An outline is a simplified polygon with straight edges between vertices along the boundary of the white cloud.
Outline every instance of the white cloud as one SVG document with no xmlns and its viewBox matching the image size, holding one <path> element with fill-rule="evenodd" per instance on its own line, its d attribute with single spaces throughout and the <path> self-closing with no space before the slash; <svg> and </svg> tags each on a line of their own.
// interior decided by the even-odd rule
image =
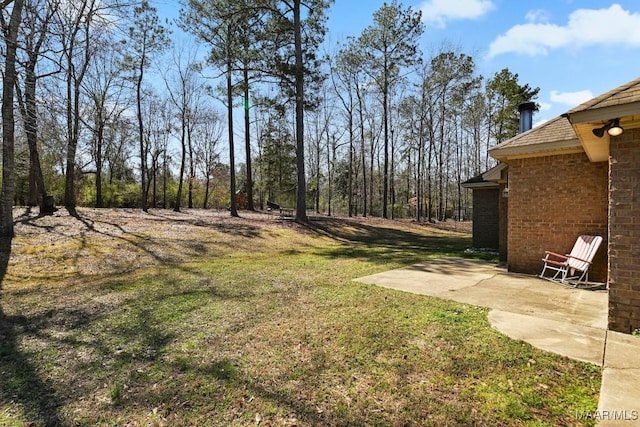
<svg viewBox="0 0 640 427">
<path fill-rule="evenodd" d="M 550 50 L 570 46 L 579 48 L 588 46 L 605 45 L 640 46 L 640 13 L 632 13 L 623 9 L 619 4 L 613 4 L 607 9 L 578 9 L 570 14 L 567 24 L 562 26 L 545 22 L 546 18 L 537 11 L 528 12 L 527 17 L 530 23 L 516 25 L 500 36 L 491 43 L 488 54 L 489 58 L 508 53 L 519 53 L 532 56 L 541 55 L 546 55 Z"/>
<path fill-rule="evenodd" d="M 552 90 L 550 94 L 550 98 L 552 102 L 557 103 L 565 104 L 571 106 L 576 106 L 595 97 L 590 90 L 585 90 L 574 92 L 560 92 L 556 90 Z"/>
<path fill-rule="evenodd" d="M 527 13 L 525 17 L 526 20 L 531 23 L 540 22 L 548 22 L 550 18 L 549 13 L 545 10 L 540 9 L 538 10 L 532 10 Z"/>
<path fill-rule="evenodd" d="M 495 7 L 492 0 L 424 0 L 420 7 L 422 14 L 422 18 L 426 23 L 430 23 L 439 28 L 444 28 L 447 21 L 470 19 L 475 19 L 480 17 L 487 13 Z"/>
<path fill-rule="evenodd" d="M 539 107 L 539 112 L 541 112 L 550 111 L 553 107 L 554 106 L 550 103 L 544 102 L 538 102 Z"/>
</svg>

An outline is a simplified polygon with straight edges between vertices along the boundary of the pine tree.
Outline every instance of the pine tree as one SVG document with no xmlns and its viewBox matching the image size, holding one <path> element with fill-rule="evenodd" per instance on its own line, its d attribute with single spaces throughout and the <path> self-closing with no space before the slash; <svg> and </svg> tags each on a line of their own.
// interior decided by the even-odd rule
<svg viewBox="0 0 640 427">
<path fill-rule="evenodd" d="M 384 142 L 383 191 L 383 217 L 388 218 L 389 162 L 389 110 L 390 88 L 394 77 L 398 75 L 401 68 L 413 65 L 419 61 L 417 41 L 424 31 L 420 11 L 414 11 L 410 6 L 406 9 L 394 0 L 391 4 L 385 3 L 379 10 L 374 13 L 374 24 L 364 29 L 358 40 L 362 50 L 370 75 L 374 79 L 382 94 Z"/>
</svg>

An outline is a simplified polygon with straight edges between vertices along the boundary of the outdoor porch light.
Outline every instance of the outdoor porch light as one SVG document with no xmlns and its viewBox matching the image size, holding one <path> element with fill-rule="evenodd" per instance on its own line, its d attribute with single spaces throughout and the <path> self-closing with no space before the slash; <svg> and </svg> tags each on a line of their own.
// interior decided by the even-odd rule
<svg viewBox="0 0 640 427">
<path fill-rule="evenodd" d="M 592 131 L 594 135 L 600 138 L 604 136 L 605 131 L 611 136 L 617 136 L 621 135 L 625 130 L 620 126 L 618 118 L 611 120 L 602 126 L 603 127 L 593 129 Z"/>
<path fill-rule="evenodd" d="M 607 131 L 607 133 L 611 136 L 617 136 L 621 135 L 624 131 L 624 129 L 620 126 L 619 121 L 619 119 L 615 119 L 612 121 L 612 125 Z"/>
</svg>

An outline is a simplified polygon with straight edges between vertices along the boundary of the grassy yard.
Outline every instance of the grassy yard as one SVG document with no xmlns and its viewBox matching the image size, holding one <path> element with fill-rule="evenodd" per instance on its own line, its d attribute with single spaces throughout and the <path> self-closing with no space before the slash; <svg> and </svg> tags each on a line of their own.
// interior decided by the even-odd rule
<svg viewBox="0 0 640 427">
<path fill-rule="evenodd" d="M 62 211 L 43 219 L 19 210 L 16 236 L 10 246 L 5 242 L 0 299 L 0 426 L 253 426 L 352 426 L 581 425 L 576 411 L 596 410 L 601 371 L 598 367 L 561 358 L 506 337 L 489 327 L 486 309 L 354 283 L 355 278 L 441 256 L 461 255 L 470 244 L 470 235 L 392 221 L 315 219 L 304 225 L 255 214 L 237 220 L 209 212 L 81 210 L 73 217 Z"/>
</svg>

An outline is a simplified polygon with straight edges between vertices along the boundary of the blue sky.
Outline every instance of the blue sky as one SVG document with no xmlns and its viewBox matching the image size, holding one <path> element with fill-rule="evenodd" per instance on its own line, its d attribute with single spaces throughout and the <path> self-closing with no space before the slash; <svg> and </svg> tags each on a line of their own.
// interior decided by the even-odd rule
<svg viewBox="0 0 640 427">
<path fill-rule="evenodd" d="M 403 6 L 421 10 L 425 29 L 420 44 L 426 60 L 439 52 L 443 46 L 452 46 L 474 58 L 478 73 L 488 78 L 504 68 L 518 74 L 520 83 L 541 88 L 538 99 L 541 109 L 534 117 L 534 125 L 561 115 L 580 103 L 617 87 L 640 76 L 640 0 L 634 0 L 401 0 L 396 0 Z M 363 29 L 372 24 L 374 12 L 384 4 L 384 0 L 336 0 L 330 7 L 326 42 L 328 46 L 345 41 L 347 37 L 360 35 Z M 152 2 L 158 8 L 161 18 L 176 18 L 180 7 L 176 1 L 156 0 Z"/>
<path fill-rule="evenodd" d="M 538 100 L 542 110 L 535 115 L 534 122 L 540 123 L 560 115 L 580 103 L 623 84 L 640 76 L 640 0 L 542 0 L 532 1 L 510 0 L 405 0 L 398 3 L 421 11 L 426 30 L 421 41 L 421 47 L 427 59 L 432 52 L 438 52 L 443 45 L 451 45 L 474 58 L 479 74 L 489 78 L 504 68 L 518 74 L 520 83 L 541 88 Z M 364 28 L 372 24 L 373 13 L 384 4 L 384 0 L 335 0 L 329 12 L 329 42 L 336 43 L 344 40 L 349 36 L 358 36 Z"/>
</svg>

